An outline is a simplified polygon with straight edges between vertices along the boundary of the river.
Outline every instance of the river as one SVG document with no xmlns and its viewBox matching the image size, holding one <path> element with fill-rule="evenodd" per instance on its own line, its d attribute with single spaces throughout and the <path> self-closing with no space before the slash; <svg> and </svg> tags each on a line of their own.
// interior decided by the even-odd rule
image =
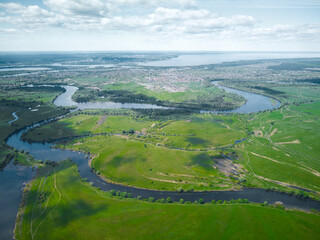
<svg viewBox="0 0 320 240">
<path fill-rule="evenodd" d="M 273 59 L 279 59 L 302 58 L 315 58 L 320 57 L 320 53 L 316 52 L 312 53 L 313 52 L 218 52 L 200 53 L 194 52 L 196 53 L 176 53 L 177 57 L 167 59 L 158 61 L 150 61 L 141 63 L 139 64 L 144 66 L 163 67 L 173 67 L 194 66 L 214 64 L 218 64 L 226 62 L 231 62 L 243 60 L 250 60 Z"/>
<path fill-rule="evenodd" d="M 11 124 L 13 122 L 17 121 L 19 118 L 16 113 L 18 112 L 13 112 L 12 115 L 14 118 L 14 119 L 9 121 L 8 123 Z"/>
<path fill-rule="evenodd" d="M 223 191 L 180 193 L 176 192 L 148 190 L 108 183 L 103 180 L 93 173 L 88 165 L 89 156 L 82 153 L 68 150 L 54 149 L 53 144 L 47 143 L 43 144 L 39 143 L 28 143 L 21 140 L 22 133 L 28 131 L 37 125 L 33 125 L 14 134 L 7 139 L 7 144 L 19 150 L 28 151 L 35 159 L 57 161 L 69 158 L 78 165 L 79 172 L 82 178 L 87 178 L 89 182 L 92 182 L 94 186 L 98 187 L 102 190 L 115 190 L 124 191 L 130 193 L 134 196 L 140 196 L 144 198 L 153 196 L 155 199 L 171 197 L 175 202 L 182 198 L 186 201 L 194 201 L 202 198 L 207 202 L 213 200 L 226 200 L 242 198 L 246 198 L 251 202 L 262 202 L 267 201 L 270 203 L 277 201 L 282 201 L 287 208 L 297 208 L 305 210 L 315 209 L 320 210 L 320 202 L 310 200 L 310 199 L 299 198 L 282 193 L 276 192 L 268 192 L 262 189 L 246 189 L 239 191 Z M 14 226 L 14 222 L 17 212 L 18 206 L 21 200 L 23 183 L 29 181 L 33 174 L 29 168 L 9 164 L 0 175 L 1 186 L 0 191 L 3 197 L 5 193 L 6 198 L 0 197 L 0 212 L 6 214 L 1 214 L 0 219 L 1 226 L 0 239 L 8 239 L 13 237 L 12 232 Z M 75 103 L 71 98 L 77 89 L 75 86 L 61 86 L 67 90 L 55 99 L 54 104 L 58 106 L 75 106 L 79 109 L 97 108 L 101 109 L 112 108 L 163 108 L 160 106 L 145 104 L 137 104 L 95 103 Z M 247 103 L 241 107 L 230 112 L 246 113 L 255 112 L 269 109 L 273 109 L 279 106 L 281 103 L 273 104 L 268 97 L 233 89 L 222 87 L 227 91 L 236 93 L 241 95 L 247 99 Z M 46 122 L 41 124 L 48 124 Z"/>
</svg>

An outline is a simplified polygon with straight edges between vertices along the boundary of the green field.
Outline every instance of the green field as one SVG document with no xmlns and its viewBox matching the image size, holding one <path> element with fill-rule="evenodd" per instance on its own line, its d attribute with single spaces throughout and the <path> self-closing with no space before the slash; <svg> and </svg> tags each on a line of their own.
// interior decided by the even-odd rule
<svg viewBox="0 0 320 240">
<path fill-rule="evenodd" d="M 318 158 L 320 151 L 319 138 L 320 140 L 320 120 L 318 117 L 320 113 L 320 102 L 316 102 L 311 104 L 303 104 L 299 106 L 288 106 L 276 111 L 260 114 L 253 117 L 249 122 L 249 127 L 254 133 L 250 139 L 244 143 L 237 150 L 242 153 L 243 164 L 247 168 L 256 179 L 254 183 L 259 186 L 265 186 L 276 181 L 281 182 L 283 185 L 288 184 L 312 190 L 317 192 L 318 197 L 320 192 L 319 182 L 320 174 L 320 165 Z"/>
<path fill-rule="evenodd" d="M 139 118 L 139 119 L 128 116 L 111 116 L 99 114 L 100 115 L 89 115 L 81 114 L 66 118 L 56 122 L 51 123 L 42 127 L 33 129 L 24 136 L 25 139 L 32 141 L 47 141 L 59 139 L 64 138 L 69 138 L 75 136 L 81 136 L 90 134 L 111 133 L 119 133 L 128 132 L 131 128 L 135 131 L 141 131 L 145 129 L 150 127 L 154 122 Z"/>
<path fill-rule="evenodd" d="M 67 148 L 88 152 L 94 156 L 92 166 L 110 181 L 112 181 L 123 184 L 152 189 L 171 190 L 177 191 L 180 187 L 185 190 L 191 189 L 200 190 L 210 190 L 214 189 L 219 190 L 232 187 L 234 183 L 214 168 L 214 160 L 212 156 L 216 152 L 200 152 L 175 150 L 149 144 L 133 140 L 125 136 L 96 136 L 98 137 L 85 138 L 78 141 L 72 146 L 67 146 Z"/>
<path fill-rule="evenodd" d="M 287 211 L 280 209 L 252 204 L 185 204 L 173 203 L 169 204 L 153 203 L 130 199 L 120 199 L 91 187 L 88 183 L 81 180 L 78 174 L 76 166 L 70 162 L 64 162 L 54 169 L 42 168 L 37 178 L 26 188 L 22 207 L 18 216 L 15 232 L 16 239 L 47 239 L 154 239 L 211 239 L 214 235 L 214 239 L 320 239 L 320 233 L 319 227 L 320 221 L 320 216 L 313 214 L 296 211 Z"/>
<path fill-rule="evenodd" d="M 77 92 L 73 95 L 73 99 L 77 102 L 100 101 L 110 101 L 126 103 L 130 102 L 133 103 L 146 103 L 155 104 L 168 107 L 188 109 L 199 110 L 207 109 L 208 110 L 217 110 L 232 109 L 242 105 L 246 100 L 240 96 L 220 89 L 209 82 L 191 82 L 187 83 L 178 81 L 162 82 L 155 81 L 151 83 L 140 79 L 140 82 L 130 81 L 122 81 L 118 79 L 116 83 L 109 84 L 107 78 L 103 84 L 97 84 L 102 80 L 97 78 L 97 83 L 93 77 L 84 87 L 81 79 L 81 86 Z"/>
<path fill-rule="evenodd" d="M 181 188 L 185 190 L 217 190 L 237 188 L 236 181 L 225 176 L 225 174 L 219 171 L 216 165 L 219 160 L 222 148 L 233 145 L 235 141 L 247 136 L 242 117 L 238 116 L 221 116 L 204 114 L 191 116 L 187 118 L 163 121 L 128 116 L 90 115 L 78 114 L 33 130 L 26 134 L 25 139 L 35 141 L 44 141 L 76 136 L 85 136 L 87 137 L 74 140 L 66 146 L 60 146 L 91 153 L 93 158 L 92 166 L 108 180 L 123 184 L 146 188 L 168 190 L 177 190 Z M 239 176 L 244 172 L 240 171 Z M 89 134 L 99 134 L 94 136 Z"/>
<path fill-rule="evenodd" d="M 17 130 L 23 128 L 39 121 L 64 114 L 67 112 L 64 108 L 55 108 L 51 103 L 55 97 L 61 93 L 63 89 L 57 88 L 15 88 L 11 91 L 7 90 L 8 91 L 0 90 L 0 99 L 3 98 L 0 102 L 0 112 L 1 110 L 0 119 L 0 169 L 6 166 L 6 165 L 10 159 L 14 158 L 25 164 L 27 159 L 31 158 L 29 156 L 23 159 L 22 154 L 12 150 L 5 144 L 5 141 L 9 135 L 13 133 Z M 16 115 L 20 118 L 10 124 L 7 123 L 15 118 L 11 114 L 16 111 Z"/>
</svg>

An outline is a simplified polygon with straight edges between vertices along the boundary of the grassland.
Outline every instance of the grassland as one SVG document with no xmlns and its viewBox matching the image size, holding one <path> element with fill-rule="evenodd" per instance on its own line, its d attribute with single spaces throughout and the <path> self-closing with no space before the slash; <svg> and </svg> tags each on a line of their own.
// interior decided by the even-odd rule
<svg viewBox="0 0 320 240">
<path fill-rule="evenodd" d="M 24 138 L 29 141 L 47 141 L 73 137 L 76 136 L 82 136 L 90 134 L 113 133 L 118 133 L 129 132 L 130 128 L 136 131 L 141 131 L 146 128 L 148 128 L 154 123 L 142 118 L 134 118 L 130 116 L 110 116 L 101 114 L 97 115 L 92 115 L 80 114 L 73 116 L 49 124 L 32 130 L 25 135 Z"/>
<path fill-rule="evenodd" d="M 156 81 L 151 84 L 144 81 L 138 82 L 129 81 L 129 82 L 106 83 L 92 87 L 91 85 L 84 87 L 82 87 L 74 94 L 73 99 L 77 102 L 100 101 L 110 101 L 126 103 L 130 102 L 133 103 L 147 103 L 170 107 L 197 110 L 227 110 L 235 108 L 239 106 L 245 102 L 244 98 L 235 94 L 228 93 L 214 86 L 209 82 L 191 82 L 187 84 L 184 84 L 178 81 L 174 81 L 162 83 Z"/>
<path fill-rule="evenodd" d="M 82 139 L 72 146 L 67 146 L 67 148 L 88 152 L 96 156 L 91 163 L 93 167 L 110 181 L 112 181 L 123 184 L 152 189 L 171 190 L 177 191 L 180 187 L 185 190 L 193 189 L 198 190 L 210 190 L 214 189 L 219 190 L 233 187 L 233 182 L 214 168 L 214 161 L 213 156 L 215 152 L 205 152 L 185 151 L 170 149 L 141 142 L 127 139 L 126 137 L 118 136 L 98 136 L 89 138 Z"/>
<path fill-rule="evenodd" d="M 248 141 L 239 146 L 238 151 L 242 153 L 243 162 L 246 167 L 256 179 L 254 185 L 262 186 L 277 181 L 282 185 L 287 184 L 304 188 L 317 192 L 318 197 L 320 192 L 319 182 L 320 176 L 320 165 L 318 159 L 320 152 L 320 148 L 319 141 L 320 137 L 319 102 L 314 103 L 286 106 L 279 110 L 260 114 L 255 116 L 249 120 L 248 126 L 254 133 Z"/>
<path fill-rule="evenodd" d="M 167 190 L 176 190 L 180 189 L 189 190 L 217 190 L 237 188 L 235 180 L 227 177 L 219 171 L 216 165 L 219 160 L 222 148 L 233 145 L 235 141 L 245 137 L 244 124 L 241 117 L 232 116 L 228 117 L 211 115 L 194 115 L 189 118 L 184 118 L 173 120 L 153 120 L 146 118 L 139 118 L 131 116 L 115 116 L 78 114 L 33 130 L 24 136 L 25 139 L 35 141 L 51 140 L 74 136 L 87 136 L 83 138 L 78 138 L 65 146 L 60 146 L 91 153 L 94 158 L 92 162 L 92 167 L 108 180 L 122 184 L 145 188 Z"/>
<path fill-rule="evenodd" d="M 253 187 L 272 188 L 299 193 L 298 189 L 290 187 L 299 187 L 309 191 L 309 196 L 319 199 L 320 195 L 319 183 L 320 167 L 317 160 L 320 153 L 318 128 L 319 124 L 319 107 L 317 86 L 302 86 L 299 90 L 294 86 L 278 86 L 273 88 L 267 87 L 259 87 L 259 89 L 266 90 L 270 93 L 276 93 L 281 92 L 281 98 L 286 104 L 280 109 L 266 112 L 247 115 L 229 115 L 225 116 L 208 114 L 196 114 L 164 120 L 156 120 L 145 117 L 140 118 L 133 114 L 129 116 L 88 115 L 82 114 L 65 119 L 30 132 L 26 137 L 31 140 L 37 141 L 43 137 L 47 140 L 71 136 L 78 136 L 92 134 L 102 134 L 104 135 L 73 141 L 77 145 L 67 147 L 92 153 L 95 157 L 91 165 L 108 180 L 124 184 L 147 188 L 176 190 L 180 188 L 200 190 L 217 190 L 235 187 L 237 182 L 232 176 L 241 181 L 244 186 Z M 240 157 L 230 165 L 241 164 L 243 169 L 237 169 L 236 173 L 230 174 L 230 169 L 218 166 L 222 162 L 220 153 L 226 153 L 231 151 Z M 234 141 L 249 137 L 246 141 L 235 146 Z M 135 133 L 127 134 L 131 128 Z M 231 178 L 226 178 L 225 174 Z"/>
<path fill-rule="evenodd" d="M 5 98 L 0 101 L 0 108 L 1 112 L 0 119 L 0 168 L 1 169 L 14 157 L 21 162 L 26 163 L 26 159 L 29 159 L 29 155 L 25 160 L 21 154 L 9 148 L 5 143 L 6 138 L 17 130 L 30 125 L 36 122 L 66 113 L 66 110 L 54 107 L 50 102 L 63 91 L 61 89 L 51 88 L 50 89 L 40 88 L 32 91 L 28 88 L 19 88 L 19 90 L 15 89 L 12 91 L 0 91 L 0 98 Z M 11 114 L 16 111 L 16 115 L 20 118 L 10 124 L 8 122 L 15 118 Z"/>
<path fill-rule="evenodd" d="M 90 184 L 81 180 L 77 171 L 76 165 L 69 162 L 65 162 L 53 169 L 41 168 L 38 176 L 25 191 L 23 203 L 18 216 L 15 232 L 16 239 L 47 239 L 151 239 L 209 239 L 213 237 L 219 239 L 319 239 L 320 235 L 319 227 L 320 221 L 320 216 L 313 214 L 296 211 L 287 211 L 280 209 L 251 204 L 232 204 L 228 205 L 218 204 L 180 204 L 176 203 L 166 204 L 145 202 L 133 199 L 126 199 L 112 198 L 110 194 L 93 188 Z"/>
</svg>

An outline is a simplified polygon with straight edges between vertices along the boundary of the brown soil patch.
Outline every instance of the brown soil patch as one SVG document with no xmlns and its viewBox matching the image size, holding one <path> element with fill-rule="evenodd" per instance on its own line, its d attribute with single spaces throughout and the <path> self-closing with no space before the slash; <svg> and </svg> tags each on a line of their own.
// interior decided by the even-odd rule
<svg viewBox="0 0 320 240">
<path fill-rule="evenodd" d="M 277 132 L 278 128 L 277 128 L 273 129 L 274 130 L 270 133 L 269 137 L 271 137 Z"/>
<path fill-rule="evenodd" d="M 298 140 L 294 140 L 290 142 L 282 142 L 274 143 L 278 145 L 291 144 L 300 144 L 301 142 L 297 139 Z"/>
<path fill-rule="evenodd" d="M 269 160 L 280 164 L 285 164 L 278 161 L 268 157 L 257 154 L 258 153 L 251 152 L 251 154 L 252 154 L 259 157 L 264 158 Z"/>
<path fill-rule="evenodd" d="M 260 130 L 255 130 L 254 133 L 255 136 L 258 137 L 263 137 L 263 132 Z"/>
<path fill-rule="evenodd" d="M 99 127 L 106 121 L 107 117 L 108 116 L 104 116 L 100 117 L 100 119 L 95 123 L 97 124 L 94 129 L 97 129 Z"/>
<path fill-rule="evenodd" d="M 223 172 L 226 176 L 235 175 L 239 174 L 239 170 L 240 172 L 242 169 L 240 165 L 236 163 L 233 163 L 232 160 L 228 159 L 219 159 L 217 164 L 216 165 L 219 171 Z"/>
</svg>

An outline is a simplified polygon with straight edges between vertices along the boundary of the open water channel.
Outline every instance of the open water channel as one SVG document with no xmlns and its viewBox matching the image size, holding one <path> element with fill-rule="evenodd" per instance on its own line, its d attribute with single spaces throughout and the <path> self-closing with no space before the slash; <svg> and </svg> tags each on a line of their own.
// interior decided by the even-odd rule
<svg viewBox="0 0 320 240">
<path fill-rule="evenodd" d="M 28 151 L 34 158 L 42 160 L 60 161 L 64 159 L 69 158 L 78 165 L 79 172 L 82 178 L 87 178 L 94 186 L 98 187 L 102 190 L 115 190 L 124 191 L 130 193 L 134 196 L 140 196 L 144 198 L 153 197 L 156 199 L 170 197 L 175 201 L 177 201 L 182 198 L 186 201 L 194 201 L 202 198 L 207 202 L 213 200 L 226 200 L 242 198 L 246 198 L 251 202 L 265 202 L 272 203 L 276 201 L 282 201 L 287 208 L 296 208 L 306 210 L 315 209 L 320 210 L 320 202 L 315 201 L 303 198 L 299 198 L 283 193 L 268 191 L 261 189 L 245 189 L 237 191 L 184 192 L 180 193 L 176 192 L 148 190 L 108 183 L 103 180 L 93 173 L 88 164 L 89 157 L 83 153 L 67 150 L 53 149 L 53 144 L 47 143 L 43 144 L 39 143 L 29 143 L 21 141 L 21 134 L 35 127 L 35 125 L 19 131 L 7 139 L 7 144 L 19 150 Z M 22 189 L 25 183 L 29 181 L 34 175 L 34 172 L 29 168 L 18 166 L 14 166 L 11 162 L 0 174 L 0 239 L 12 239 L 15 220 L 18 209 L 22 196 Z M 58 106 L 75 106 L 79 109 L 103 109 L 126 108 L 136 109 L 139 108 L 164 108 L 160 106 L 148 104 L 125 104 L 108 102 L 104 103 L 95 102 L 93 103 L 77 103 L 72 100 L 72 95 L 76 92 L 77 88 L 73 86 L 61 86 L 67 90 L 55 99 L 54 104 Z M 268 97 L 256 94 L 219 86 L 227 91 L 241 95 L 247 100 L 246 104 L 237 109 L 226 112 L 243 113 L 250 113 L 273 109 L 279 107 L 280 103 L 273 101 Z M 43 125 L 49 122 L 42 122 Z M 218 111 L 220 114 L 225 112 Z"/>
</svg>

